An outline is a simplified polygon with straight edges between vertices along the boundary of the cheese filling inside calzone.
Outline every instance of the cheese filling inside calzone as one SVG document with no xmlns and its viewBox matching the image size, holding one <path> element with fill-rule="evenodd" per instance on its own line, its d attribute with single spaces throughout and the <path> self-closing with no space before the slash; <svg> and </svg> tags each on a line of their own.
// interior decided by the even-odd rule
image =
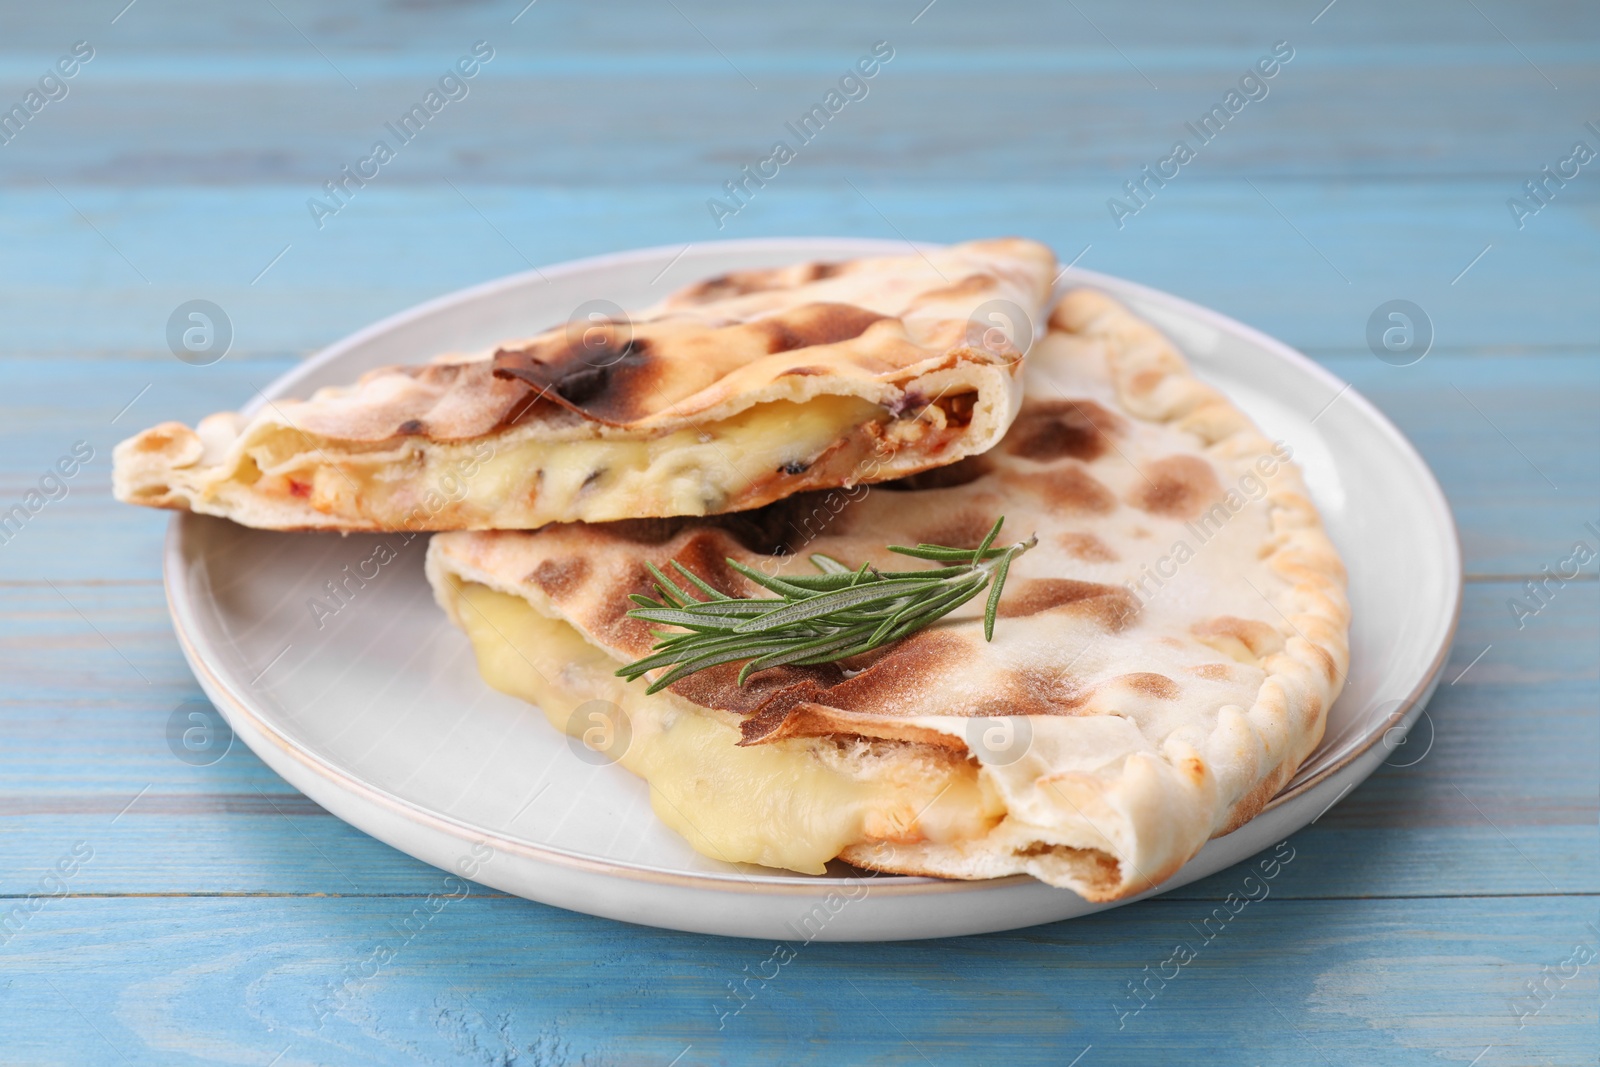
<svg viewBox="0 0 1600 1067">
<path fill-rule="evenodd" d="M 1002 238 L 904 256 L 733 273 L 698 284 L 629 319 L 582 320 L 486 352 L 373 371 L 352 386 L 323 388 L 307 400 L 269 402 L 251 416 L 221 412 L 193 428 L 165 422 L 117 446 L 113 489 L 124 502 L 217 515 L 262 528 L 365 530 L 529 529 L 556 522 L 715 514 L 758 507 L 796 492 L 888 480 L 951 463 L 988 449 L 1005 433 L 1020 403 L 1021 367 L 1033 320 L 1042 318 L 1055 258 L 1043 245 Z"/>
</svg>

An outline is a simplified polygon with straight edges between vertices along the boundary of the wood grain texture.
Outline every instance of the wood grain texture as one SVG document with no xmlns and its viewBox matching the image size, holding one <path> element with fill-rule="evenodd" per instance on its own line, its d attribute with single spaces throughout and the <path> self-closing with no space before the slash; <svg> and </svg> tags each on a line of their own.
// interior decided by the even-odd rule
<svg viewBox="0 0 1600 1067">
<path fill-rule="evenodd" d="M 29 255 L 0 258 L 0 321 L 11 353 L 171 360 L 164 334 L 168 314 L 182 301 L 202 296 L 221 305 L 233 321 L 240 356 L 305 354 L 381 317 L 444 292 L 542 264 L 631 248 L 759 236 L 843 234 L 949 242 L 994 233 L 1028 232 L 1089 269 L 1133 278 L 1224 312 L 1302 349 L 1367 351 L 1366 322 L 1379 304 L 1398 297 L 1417 302 L 1432 319 L 1437 355 L 1591 351 L 1600 326 L 1596 302 L 1580 300 L 1600 222 L 1600 182 L 1573 183 L 1518 232 L 1504 204 L 1523 179 L 1360 180 L 1342 176 L 1292 181 L 1182 174 L 1119 230 L 1105 207 L 1129 175 L 1109 166 L 1099 178 L 1048 178 L 1004 186 L 947 179 L 932 187 L 857 176 L 819 186 L 785 171 L 719 230 L 704 205 L 741 164 L 732 162 L 714 181 L 641 188 L 449 186 L 422 190 L 374 182 L 319 231 L 305 206 L 319 186 L 301 182 L 263 188 L 106 188 L 58 183 L 59 188 L 0 185 L 0 242 L 29 241 Z M 1526 178 L 1551 159 L 1528 158 Z M 250 284 L 288 245 L 289 251 L 255 284 Z M 1487 244 L 1494 247 L 1461 276 Z"/>
<path fill-rule="evenodd" d="M 1581 138 L 1600 148 L 1600 11 L 1582 2 L 1220 3 L 1151 7 L 1108 2 L 760 5 L 708 0 L 626 4 L 282 0 L 220 9 L 190 0 L 13 6 L 0 29 L 0 105 L 9 106 L 77 39 L 97 54 L 0 154 L 0 509 L 18 501 L 75 441 L 96 451 L 70 489 L 0 547 L 0 913 L 27 904 L 46 868 L 81 842 L 94 856 L 0 948 L 0 1061 L 33 1064 L 973 1064 L 1595 1064 L 1597 962 L 1560 978 L 1577 945 L 1600 951 L 1600 585 L 1593 565 L 1521 626 L 1507 603 L 1600 521 L 1599 187 L 1592 163 L 1519 226 L 1505 204 Z M 1457 645 L 1427 719 L 1379 772 L 1290 842 L 1296 858 L 1210 942 L 1203 923 L 1245 884 L 1246 864 L 1152 901 L 1056 926 L 930 944 L 806 946 L 734 1016 L 727 985 L 760 968 L 773 946 L 628 927 L 473 889 L 412 933 L 404 925 L 444 876 L 331 818 L 240 747 L 205 768 L 175 759 L 164 738 L 172 708 L 200 694 L 175 645 L 158 580 L 163 516 L 116 507 L 108 498 L 110 446 L 141 425 L 236 406 L 313 350 L 416 301 L 530 266 L 627 248 L 779 234 L 853 234 L 943 241 L 1006 231 L 1041 238 L 1084 267 L 1130 277 L 1232 315 L 1305 350 L 1384 409 L 1437 471 L 1460 525 L 1470 584 Z M 305 204 L 478 39 L 496 56 L 391 164 L 319 230 Z M 879 39 L 893 43 L 894 60 L 720 230 L 705 205 Z M 1255 102 L 1119 228 L 1106 205 L 1279 39 L 1296 52 Z M 196 296 L 221 303 L 236 329 L 232 353 L 210 368 L 179 364 L 163 337 L 173 307 Z M 1367 351 L 1368 317 L 1395 297 L 1422 305 L 1435 337 L 1422 363 L 1392 368 Z M 1128 985 L 1159 971 L 1180 940 L 1198 952 L 1136 1015 Z"/>
<path fill-rule="evenodd" d="M 419 920 L 416 899 L 215 899 L 73 900 L 51 903 L 8 947 L 6 1048 L 27 1063 L 248 1064 L 334 1065 L 375 1063 L 592 1064 L 839 1064 L 1067 1063 L 1089 1045 L 1095 1063 L 1466 1063 L 1492 1045 L 1506 1063 L 1580 1063 L 1576 1050 L 1592 1047 L 1593 969 L 1580 973 L 1519 1031 L 1513 1009 L 1524 985 L 1593 935 L 1594 903 L 1580 898 L 1445 899 L 1421 908 L 1411 901 L 1259 902 L 1221 923 L 1207 904 L 1169 899 L 1140 906 L 1138 925 L 1115 913 L 993 937 L 888 945 L 802 945 L 784 967 L 762 966 L 774 949 L 769 943 L 670 933 L 468 895 Z M 1181 942 L 1195 957 L 1162 987 L 1152 980 L 1143 1010 L 1126 988 L 1159 969 Z M 771 980 L 742 986 L 748 1001 L 740 1012 L 727 985 L 763 971 Z"/>
</svg>

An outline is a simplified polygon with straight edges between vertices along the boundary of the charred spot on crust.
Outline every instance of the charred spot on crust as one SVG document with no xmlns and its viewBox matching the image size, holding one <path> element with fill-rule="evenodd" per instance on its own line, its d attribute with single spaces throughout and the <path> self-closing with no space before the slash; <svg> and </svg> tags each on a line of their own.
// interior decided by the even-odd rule
<svg viewBox="0 0 1600 1067">
<path fill-rule="evenodd" d="M 896 643 L 848 662 L 860 672 L 831 686 L 819 702 L 847 711 L 868 712 L 894 712 L 912 691 L 923 689 L 939 676 L 969 657 L 972 651 L 967 642 L 952 634 L 935 630 L 921 630 Z"/>
<path fill-rule="evenodd" d="M 652 358 L 649 339 L 621 336 L 628 331 L 605 330 L 600 343 L 591 345 L 584 339 L 576 342 L 565 332 L 555 332 L 520 349 L 498 349 L 493 356 L 493 376 L 499 379 L 520 381 L 532 387 L 541 396 L 586 417 L 617 425 L 635 418 L 646 408 L 651 383 L 660 369 Z"/>
<path fill-rule="evenodd" d="M 594 629 L 606 642 L 620 649 L 639 655 L 645 655 L 655 643 L 655 625 L 644 620 L 629 617 L 628 612 L 635 608 L 630 598 L 635 595 L 658 596 L 655 580 L 643 562 L 636 562 L 624 577 L 614 583 L 598 601 L 603 606 L 594 623 Z"/>
<path fill-rule="evenodd" d="M 669 686 L 670 692 L 702 706 L 749 716 L 765 716 L 765 720 L 777 719 L 770 728 L 775 729 L 796 703 L 815 698 L 843 676 L 835 663 L 801 667 L 779 666 L 752 674 L 742 687 L 738 683 L 739 663 L 725 663 L 683 677 Z"/>
<path fill-rule="evenodd" d="M 1225 638 L 1238 641 L 1253 655 L 1258 658 L 1280 650 L 1284 645 L 1283 635 L 1274 627 L 1258 620 L 1222 615 L 1197 622 L 1191 626 L 1191 633 L 1203 640 L 1210 638 Z"/>
<path fill-rule="evenodd" d="M 759 319 L 747 325 L 765 335 L 768 354 L 774 354 L 821 345 L 834 344 L 859 337 L 867 328 L 887 317 L 854 305 L 835 303 L 816 303 L 805 305 L 777 315 Z"/>
<path fill-rule="evenodd" d="M 841 272 L 845 265 L 831 262 L 815 262 L 792 268 L 760 269 L 730 272 L 704 280 L 684 289 L 673 298 L 676 302 L 703 303 L 828 279 Z"/>
<path fill-rule="evenodd" d="M 542 560 L 528 577 L 531 582 L 553 599 L 560 599 L 571 595 L 583 582 L 589 573 L 589 563 L 583 556 L 574 556 L 565 558 Z"/>
<path fill-rule="evenodd" d="M 995 521 L 993 515 L 972 511 L 961 511 L 914 534 L 915 542 L 958 548 L 976 549 L 993 526 Z"/>
<path fill-rule="evenodd" d="M 1032 579 L 1015 588 L 1008 586 L 998 608 L 999 617 L 1021 617 L 1065 607 L 1072 613 L 1091 619 L 1110 632 L 1124 629 L 1138 612 L 1138 602 L 1130 591 L 1124 587 L 1066 579 Z"/>
<path fill-rule="evenodd" d="M 1000 677 L 997 696 L 983 702 L 973 714 L 978 716 L 1053 715 L 1073 714 L 1093 696 L 1093 689 L 1085 689 L 1062 670 L 1043 668 L 1024 668 L 1010 672 Z"/>
<path fill-rule="evenodd" d="M 953 488 L 969 484 L 991 473 L 994 469 L 994 462 L 985 455 L 980 454 L 967 457 L 947 466 L 933 468 L 894 480 L 880 483 L 879 488 L 895 491 L 921 491 Z"/>
<path fill-rule="evenodd" d="M 749 551 L 771 556 L 791 555 L 826 531 L 843 533 L 848 529 L 850 509 L 857 499 L 844 489 L 797 493 L 756 509 L 710 517 L 700 521 L 712 523 L 724 530 Z"/>
<path fill-rule="evenodd" d="M 1026 474 L 1019 473 L 1012 479 L 1016 484 L 1041 496 L 1059 512 L 1103 514 L 1116 509 L 1116 498 L 1112 491 L 1080 466 L 1072 464 L 1067 466 Z"/>
<path fill-rule="evenodd" d="M 1144 468 L 1144 481 L 1135 491 L 1130 502 L 1145 512 L 1175 519 L 1190 519 L 1199 515 L 1207 503 L 1222 496 L 1221 485 L 1211 465 L 1200 457 L 1185 455 L 1173 455 L 1156 460 Z"/>
<path fill-rule="evenodd" d="M 1113 549 L 1097 536 L 1091 533 L 1072 532 L 1059 535 L 1058 541 L 1064 550 L 1075 558 L 1088 562 L 1117 562 L 1120 558 Z"/>
<path fill-rule="evenodd" d="M 427 433 L 424 422 L 415 418 L 406 420 L 397 427 L 396 433 L 403 436 L 420 435 Z"/>
<path fill-rule="evenodd" d="M 715 301 L 775 288 L 782 283 L 780 271 L 768 269 L 732 272 L 706 279 L 682 290 L 674 299 L 682 302 L 699 303 Z"/>
<path fill-rule="evenodd" d="M 712 531 L 701 531 L 691 536 L 671 558 L 725 595 L 738 597 L 750 595 L 753 591 L 751 584 L 728 565 L 726 547 L 720 534 Z"/>
<path fill-rule="evenodd" d="M 741 722 L 741 739 L 737 744 L 741 747 L 757 745 L 782 732 L 800 704 L 814 701 L 823 691 L 823 683 L 817 676 L 793 680 L 792 673 L 780 684 L 780 688 L 766 696 L 761 706 Z M 835 671 L 828 679 L 828 685 L 835 681 L 839 676 Z M 777 671 L 789 671 L 789 668 L 778 668 Z"/>
<path fill-rule="evenodd" d="M 766 556 L 789 556 L 825 532 L 846 532 L 849 527 L 849 509 L 862 495 L 841 489 L 796 493 L 758 508 L 703 517 L 676 517 L 621 520 L 592 524 L 597 528 L 631 542 L 644 545 L 663 545 L 690 527 L 722 530 L 747 551 Z"/>
<path fill-rule="evenodd" d="M 778 468 L 779 472 L 789 475 L 797 475 L 805 473 L 809 468 L 811 464 L 805 462 L 796 460 L 787 462 Z"/>
<path fill-rule="evenodd" d="M 1076 400 L 1048 400 L 1025 403 L 1003 442 L 1007 453 L 1044 463 L 1066 457 L 1091 462 L 1107 451 L 1110 437 L 1122 431 L 1123 419 L 1091 399 Z"/>
<path fill-rule="evenodd" d="M 1137 693 L 1154 698 L 1168 700 L 1176 698 L 1181 692 L 1180 687 L 1171 679 L 1158 673 L 1148 672 L 1135 672 L 1119 676 L 1115 680 Z"/>
</svg>

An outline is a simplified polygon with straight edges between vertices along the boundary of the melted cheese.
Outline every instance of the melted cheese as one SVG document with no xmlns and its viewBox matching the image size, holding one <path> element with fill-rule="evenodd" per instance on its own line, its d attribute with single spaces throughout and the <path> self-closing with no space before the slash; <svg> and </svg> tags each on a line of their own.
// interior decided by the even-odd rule
<svg viewBox="0 0 1600 1067">
<path fill-rule="evenodd" d="M 947 841 L 983 836 L 1005 813 L 998 794 L 972 763 L 902 743 L 797 739 L 741 748 L 734 720 L 685 703 L 668 693 L 645 695 L 643 683 L 628 683 L 614 675 L 619 664 L 566 624 L 539 613 L 526 601 L 471 582 L 452 585 L 455 613 L 472 641 L 482 675 L 491 686 L 540 706 L 553 725 L 580 737 L 588 733 L 626 768 L 649 782 L 654 813 L 702 854 L 729 862 L 748 862 L 816 874 L 843 849 L 855 843 Z M 628 739 L 604 705 L 586 706 L 598 700 L 623 709 Z"/>
<path fill-rule="evenodd" d="M 428 520 L 455 519 L 446 525 L 532 528 L 554 521 L 602 521 L 642 515 L 700 515 L 722 510 L 784 468 L 804 470 L 837 443 L 856 437 L 859 449 L 869 447 L 859 428 L 888 419 L 883 407 L 852 396 L 825 396 L 803 403 L 777 401 L 756 405 L 727 419 L 653 437 L 597 436 L 555 441 L 517 438 L 516 430 L 501 438 L 362 452 L 311 448 L 300 432 L 281 427 L 246 448 L 231 478 L 241 485 L 255 484 L 263 471 L 271 481 L 259 488 L 306 499 L 313 508 L 327 515 L 373 517 L 395 526 L 394 516 L 417 512 Z M 905 431 L 938 429 L 930 420 L 910 421 Z"/>
</svg>

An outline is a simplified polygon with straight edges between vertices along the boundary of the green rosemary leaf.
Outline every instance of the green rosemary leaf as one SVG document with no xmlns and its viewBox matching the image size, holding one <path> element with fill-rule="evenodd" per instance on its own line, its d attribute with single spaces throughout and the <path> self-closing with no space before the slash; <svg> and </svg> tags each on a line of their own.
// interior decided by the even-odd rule
<svg viewBox="0 0 1600 1067">
<path fill-rule="evenodd" d="M 663 671 L 646 689 L 653 693 L 690 674 L 724 663 L 746 660 L 737 678 L 742 686 L 751 674 L 776 666 L 820 664 L 848 659 L 897 641 L 941 619 L 989 587 L 984 617 L 986 639 L 991 639 L 1006 576 L 1015 557 L 1037 545 L 1037 538 L 998 548 L 994 546 L 1003 522 L 999 518 L 975 550 L 923 544 L 914 547 L 888 546 L 889 551 L 946 565 L 919 571 L 879 571 L 868 561 L 853 569 L 832 557 L 816 553 L 810 558 L 820 574 L 772 577 L 729 558 L 730 567 L 775 596 L 744 598 L 725 595 L 674 560 L 672 566 L 705 600 L 698 599 L 653 565 L 649 565 L 660 599 L 632 595 L 631 617 L 678 629 L 657 631 L 652 653 L 616 671 L 631 682 L 653 671 Z"/>
<path fill-rule="evenodd" d="M 984 587 L 985 576 L 975 574 L 963 582 L 953 586 L 949 591 L 929 602 L 913 600 L 884 619 L 873 635 L 874 644 L 881 644 L 887 639 L 887 635 L 900 627 L 908 618 L 931 614 L 931 618 L 936 619 L 968 600 Z"/>
<path fill-rule="evenodd" d="M 648 685 L 646 691 L 647 695 L 656 693 L 683 677 L 720 664 L 748 658 L 750 652 L 737 649 L 726 649 L 686 660 Z"/>
<path fill-rule="evenodd" d="M 994 628 L 999 604 L 1012 556 L 1006 554 L 1001 560 L 996 570 L 990 594 L 985 607 L 984 630 L 986 641 L 992 641 Z"/>
<path fill-rule="evenodd" d="M 706 656 L 734 649 L 743 650 L 743 655 L 734 658 L 744 658 L 768 645 L 776 648 L 783 647 L 784 639 L 780 638 L 764 643 L 751 641 L 741 636 L 737 638 L 696 641 L 690 654 L 694 657 Z M 659 647 L 649 656 L 629 664 L 618 673 L 630 680 L 654 669 L 683 661 L 684 653 L 676 647 L 663 648 Z M 697 634 L 681 635 L 699 638 Z"/>
<path fill-rule="evenodd" d="M 689 614 L 709 618 L 739 616 L 744 617 L 761 615 L 786 602 L 778 598 L 754 598 L 750 599 L 731 599 L 713 602 L 691 602 L 678 609 Z M 655 610 L 654 604 L 650 610 Z"/>
<path fill-rule="evenodd" d="M 915 547 L 901 546 L 887 546 L 888 551 L 915 558 L 933 561 L 970 563 L 974 555 L 973 550 L 921 544 Z M 1003 550 L 990 548 L 984 558 L 992 558 L 999 555 Z"/>
<path fill-rule="evenodd" d="M 820 593 L 848 587 L 856 583 L 856 571 L 818 575 L 786 575 L 781 581 L 796 595 Z"/>
<path fill-rule="evenodd" d="M 856 582 L 856 571 L 840 572 L 817 575 L 786 575 L 781 581 L 795 588 L 813 592 L 825 592 L 848 587 Z M 873 572 L 874 579 L 893 579 L 910 578 L 930 580 L 956 576 L 970 572 L 970 567 L 963 565 L 916 571 L 887 571 L 877 570 Z"/>
<path fill-rule="evenodd" d="M 896 581 L 874 582 L 817 595 L 739 624 L 736 632 L 757 633 L 827 615 L 846 609 L 893 601 L 908 594 L 936 587 L 936 583 L 907 579 Z"/>
<path fill-rule="evenodd" d="M 671 565 L 699 589 L 710 597 L 712 601 L 725 601 L 733 599 L 702 580 L 677 560 L 673 560 Z"/>
<path fill-rule="evenodd" d="M 656 581 L 657 587 L 664 599 L 669 601 L 676 600 L 675 606 L 681 606 L 685 603 L 695 603 L 695 599 L 676 586 L 668 576 L 652 563 L 647 562 L 646 567 Z"/>
<path fill-rule="evenodd" d="M 995 523 L 973 554 L 973 561 L 974 565 L 985 558 L 998 534 L 1003 518 Z"/>
<path fill-rule="evenodd" d="M 729 559 L 728 564 L 739 573 L 758 585 L 782 596 L 807 596 L 810 591 L 804 587 L 796 584 L 789 579 L 764 574 L 737 561 Z"/>
<path fill-rule="evenodd" d="M 656 609 L 637 609 L 628 613 L 629 617 L 657 623 L 713 632 L 732 632 L 739 621 L 726 616 L 722 617 L 693 613 L 679 609 L 665 608 Z"/>
<path fill-rule="evenodd" d="M 842 634 L 818 639 L 799 645 L 778 650 L 751 660 L 741 671 L 738 682 L 742 685 L 750 673 L 776 666 L 824 657 L 815 661 L 826 662 L 839 658 L 838 649 L 859 642 L 864 634 L 865 627 L 858 627 Z"/>
</svg>

